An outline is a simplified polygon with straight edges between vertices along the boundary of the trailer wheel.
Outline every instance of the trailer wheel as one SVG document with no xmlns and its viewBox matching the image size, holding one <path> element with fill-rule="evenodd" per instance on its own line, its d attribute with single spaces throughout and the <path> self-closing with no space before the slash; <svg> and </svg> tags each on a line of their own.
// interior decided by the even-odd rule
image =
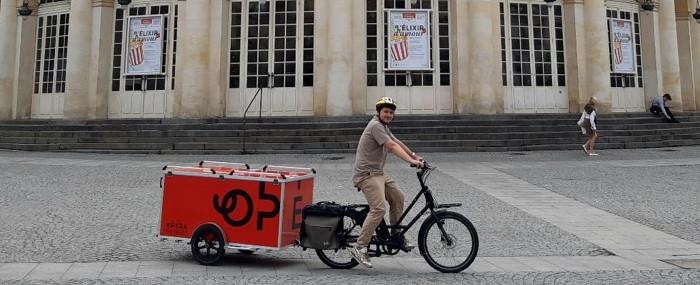
<svg viewBox="0 0 700 285">
<path fill-rule="evenodd" d="M 225 251 L 224 247 L 225 243 L 222 233 L 216 226 L 209 224 L 199 227 L 194 233 L 191 242 L 191 247 L 193 258 L 194 260 L 203 265 L 215 265 L 221 260 L 224 255 Z"/>
</svg>

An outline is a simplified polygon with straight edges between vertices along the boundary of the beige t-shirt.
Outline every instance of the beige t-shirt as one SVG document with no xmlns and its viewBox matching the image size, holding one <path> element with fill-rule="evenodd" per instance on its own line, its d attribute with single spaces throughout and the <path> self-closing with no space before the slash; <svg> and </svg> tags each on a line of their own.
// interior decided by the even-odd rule
<svg viewBox="0 0 700 285">
<path fill-rule="evenodd" d="M 371 174 L 383 174 L 383 168 L 386 160 L 387 152 L 383 146 L 386 142 L 392 139 L 393 135 L 387 126 L 380 122 L 378 117 L 374 116 L 370 121 L 364 130 L 359 141 L 356 153 L 356 157 L 354 165 L 354 170 L 353 183 L 356 184 Z"/>
</svg>

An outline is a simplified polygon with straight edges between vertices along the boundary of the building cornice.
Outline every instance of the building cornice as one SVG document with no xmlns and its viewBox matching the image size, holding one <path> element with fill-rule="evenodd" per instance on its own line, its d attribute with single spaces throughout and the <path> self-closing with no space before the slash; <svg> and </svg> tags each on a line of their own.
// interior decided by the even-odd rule
<svg viewBox="0 0 700 285">
<path fill-rule="evenodd" d="M 567 4 L 584 4 L 584 0 L 562 0 L 562 3 L 566 5 Z"/>
<path fill-rule="evenodd" d="M 92 7 L 114 7 L 115 5 L 115 1 L 113 0 L 92 0 Z"/>
</svg>

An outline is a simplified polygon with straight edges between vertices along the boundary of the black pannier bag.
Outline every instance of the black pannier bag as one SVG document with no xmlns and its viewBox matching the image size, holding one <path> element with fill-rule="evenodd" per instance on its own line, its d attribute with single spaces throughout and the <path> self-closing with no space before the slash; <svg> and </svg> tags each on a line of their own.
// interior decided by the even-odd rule
<svg viewBox="0 0 700 285">
<path fill-rule="evenodd" d="M 337 239 L 338 233 L 343 227 L 343 217 L 345 213 L 346 207 L 333 202 L 322 201 L 305 207 L 302 214 L 303 218 L 300 242 L 302 247 L 306 248 L 321 249 L 325 250 L 332 249 L 337 249 L 339 245 Z"/>
</svg>

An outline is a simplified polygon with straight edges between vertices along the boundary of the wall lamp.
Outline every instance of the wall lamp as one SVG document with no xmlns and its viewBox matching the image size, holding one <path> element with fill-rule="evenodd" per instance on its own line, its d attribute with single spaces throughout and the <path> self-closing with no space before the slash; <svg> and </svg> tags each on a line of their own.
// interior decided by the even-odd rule
<svg viewBox="0 0 700 285">
<path fill-rule="evenodd" d="M 32 14 L 32 10 L 29 6 L 27 0 L 24 0 L 22 6 L 18 7 L 17 12 L 18 10 L 18 15 L 24 17 L 28 16 Z"/>
</svg>

